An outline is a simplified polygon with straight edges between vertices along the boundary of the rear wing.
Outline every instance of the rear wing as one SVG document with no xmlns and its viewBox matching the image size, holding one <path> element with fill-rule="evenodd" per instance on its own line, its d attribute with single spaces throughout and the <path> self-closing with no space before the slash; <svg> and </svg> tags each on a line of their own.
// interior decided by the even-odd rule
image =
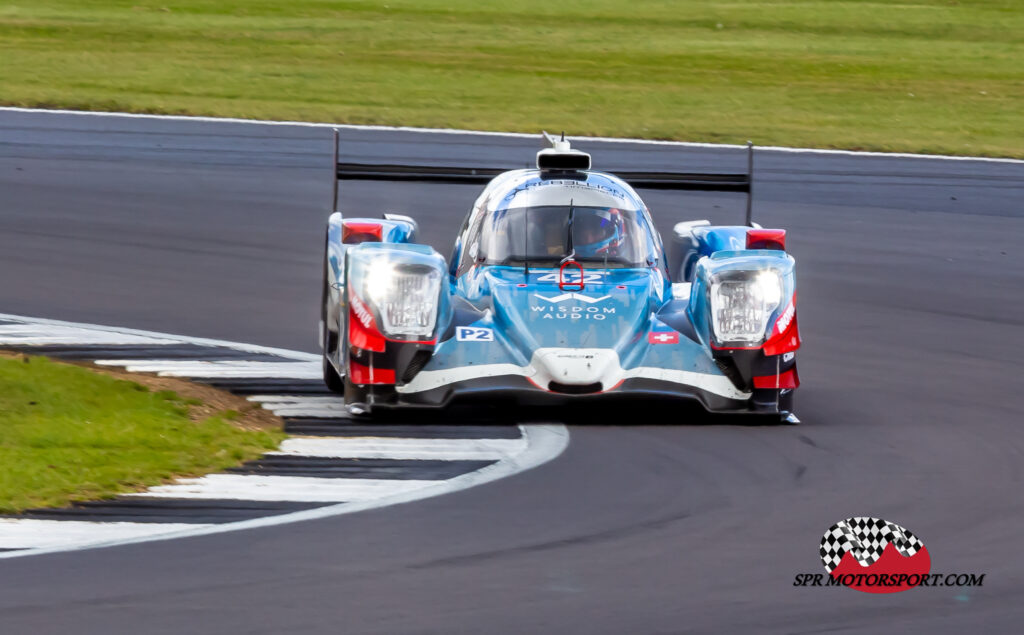
<svg viewBox="0 0 1024 635">
<path fill-rule="evenodd" d="M 353 180 L 415 182 L 485 185 L 497 176 L 511 169 L 455 167 L 451 166 L 424 166 L 339 162 L 339 143 L 338 130 L 334 129 L 334 161 L 335 183 L 332 210 L 337 211 L 338 181 Z M 622 179 L 635 189 L 644 189 L 733 192 L 746 193 L 746 206 L 745 225 L 752 226 L 753 143 L 747 142 L 747 173 L 706 173 L 618 171 L 609 173 Z M 540 163 L 542 153 L 548 160 L 560 156 L 575 159 L 581 155 L 586 157 L 586 166 L 589 167 L 589 155 L 569 148 L 563 137 L 566 153 L 561 155 L 545 151 L 537 156 Z M 581 166 L 561 170 L 576 171 Z"/>
</svg>

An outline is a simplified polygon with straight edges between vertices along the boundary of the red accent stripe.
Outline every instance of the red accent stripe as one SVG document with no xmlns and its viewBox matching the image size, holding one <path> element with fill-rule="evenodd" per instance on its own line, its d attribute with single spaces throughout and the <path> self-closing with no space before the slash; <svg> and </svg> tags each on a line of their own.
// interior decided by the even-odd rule
<svg viewBox="0 0 1024 635">
<path fill-rule="evenodd" d="M 769 356 L 778 355 L 795 351 L 799 349 L 801 345 L 797 318 L 795 315 L 784 333 L 769 340 L 764 347 L 764 353 Z"/>
<path fill-rule="evenodd" d="M 753 387 L 759 389 L 796 389 L 800 384 L 799 378 L 795 366 L 794 367 L 780 374 L 774 375 L 753 377 Z"/>
<path fill-rule="evenodd" d="M 795 292 L 788 307 L 780 316 L 772 330 L 772 333 L 764 344 L 764 353 L 769 356 L 782 354 L 796 351 L 801 346 L 796 309 L 797 296 Z M 780 324 L 786 315 L 791 311 L 791 317 L 783 330 L 779 331 Z"/>
<path fill-rule="evenodd" d="M 355 295 L 351 294 L 350 299 L 348 331 L 349 331 L 349 344 L 354 347 L 374 352 L 385 352 L 385 339 L 376 327 L 371 314 L 365 304 Z M 363 317 L 367 317 L 368 324 L 364 323 Z"/>
<path fill-rule="evenodd" d="M 746 244 L 747 249 L 756 249 L 785 250 L 785 245 L 786 231 L 782 229 L 747 229 Z"/>
<path fill-rule="evenodd" d="M 351 382 L 358 385 L 379 384 L 387 384 L 394 385 L 396 382 L 395 369 L 385 369 L 368 367 L 349 359 L 349 378 Z"/>
<path fill-rule="evenodd" d="M 382 223 L 346 221 L 342 221 L 342 242 L 345 243 L 349 241 L 350 237 L 357 236 L 364 238 L 361 242 L 368 242 L 370 237 L 376 238 L 376 242 L 382 242 L 383 227 Z"/>
</svg>

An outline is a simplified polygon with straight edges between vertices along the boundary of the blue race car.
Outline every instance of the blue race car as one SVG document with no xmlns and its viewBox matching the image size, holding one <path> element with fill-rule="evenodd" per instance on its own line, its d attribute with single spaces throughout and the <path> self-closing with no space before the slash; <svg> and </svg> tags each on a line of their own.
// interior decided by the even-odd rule
<svg viewBox="0 0 1024 635">
<path fill-rule="evenodd" d="M 744 174 L 606 173 L 591 170 L 590 155 L 571 148 L 563 138 L 537 154 L 537 168 L 506 171 L 465 168 L 337 163 L 337 179 L 486 184 L 462 225 L 448 262 L 429 246 L 416 243 L 417 223 L 410 217 L 386 214 L 381 218 L 344 218 L 336 210 L 329 219 L 326 239 L 321 331 L 324 377 L 328 388 L 343 394 L 350 413 L 367 414 L 390 407 L 444 406 L 461 397 L 509 398 L 524 405 L 575 402 L 634 396 L 696 398 L 709 412 L 765 413 L 793 423 L 793 393 L 799 384 L 794 355 L 800 344 L 797 324 L 794 261 L 785 251 L 785 230 L 761 228 L 750 221 L 751 170 Z M 712 226 L 706 221 L 679 222 L 666 251 L 647 208 L 633 188 L 740 191 L 748 194 L 747 226 Z"/>
</svg>

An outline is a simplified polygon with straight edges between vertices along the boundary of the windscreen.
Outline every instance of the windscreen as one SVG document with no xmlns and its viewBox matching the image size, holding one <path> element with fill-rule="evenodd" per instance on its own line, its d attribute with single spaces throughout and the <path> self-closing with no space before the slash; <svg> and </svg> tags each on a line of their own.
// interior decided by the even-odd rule
<svg viewBox="0 0 1024 635">
<path fill-rule="evenodd" d="M 600 263 L 603 267 L 646 267 L 653 258 L 650 253 L 651 243 L 640 212 L 607 207 L 558 206 L 521 207 L 494 211 L 485 221 L 481 236 L 482 254 L 487 264 L 506 265 L 528 263 L 540 265 L 556 265 L 567 256 L 573 254 L 576 261 L 583 263 Z"/>
</svg>

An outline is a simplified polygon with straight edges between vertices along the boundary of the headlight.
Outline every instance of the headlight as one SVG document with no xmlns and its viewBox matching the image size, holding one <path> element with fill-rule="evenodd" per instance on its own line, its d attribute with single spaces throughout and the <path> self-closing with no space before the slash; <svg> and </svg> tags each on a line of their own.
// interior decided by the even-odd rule
<svg viewBox="0 0 1024 635">
<path fill-rule="evenodd" d="M 776 271 L 768 269 L 757 271 L 728 272 L 712 279 L 710 304 L 713 328 L 717 339 L 721 342 L 733 342 L 755 344 L 764 340 L 768 320 L 781 301 L 782 291 L 782 280 Z"/>
<path fill-rule="evenodd" d="M 410 336 L 429 337 L 433 332 L 436 321 L 441 278 L 441 274 L 437 269 L 423 265 L 406 265 L 387 262 L 374 262 L 365 276 L 364 293 L 377 310 L 380 316 L 384 333 L 390 336 Z"/>
</svg>

